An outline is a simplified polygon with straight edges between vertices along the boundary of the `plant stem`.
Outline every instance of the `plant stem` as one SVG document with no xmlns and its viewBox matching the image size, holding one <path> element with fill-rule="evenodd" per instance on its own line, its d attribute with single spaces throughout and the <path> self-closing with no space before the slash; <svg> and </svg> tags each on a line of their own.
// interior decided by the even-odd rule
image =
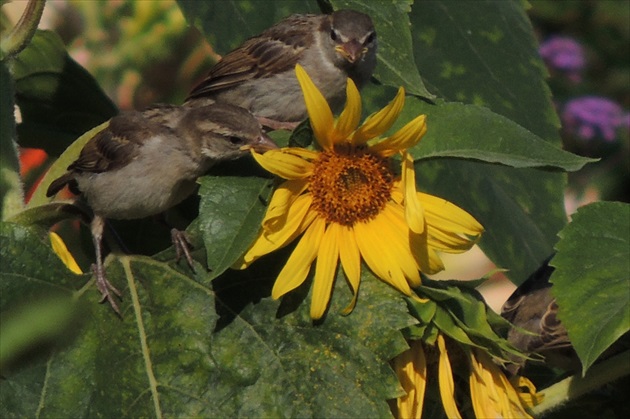
<svg viewBox="0 0 630 419">
<path fill-rule="evenodd" d="M 2 37 L 0 44 L 0 50 L 2 55 L 1 60 L 14 56 L 24 49 L 28 44 L 33 36 L 38 25 L 45 6 L 45 0 L 29 0 L 29 1 L 19 21 L 9 33 Z"/>
<path fill-rule="evenodd" d="M 554 409 L 565 403 L 578 398 L 583 395 L 604 385 L 612 382 L 622 377 L 630 374 L 630 351 L 624 351 L 624 352 L 595 365 L 587 371 L 584 377 L 579 376 L 579 373 L 563 380 L 545 389 L 541 393 L 544 397 L 543 402 L 531 409 L 532 413 L 536 417 L 549 410 Z"/>
</svg>

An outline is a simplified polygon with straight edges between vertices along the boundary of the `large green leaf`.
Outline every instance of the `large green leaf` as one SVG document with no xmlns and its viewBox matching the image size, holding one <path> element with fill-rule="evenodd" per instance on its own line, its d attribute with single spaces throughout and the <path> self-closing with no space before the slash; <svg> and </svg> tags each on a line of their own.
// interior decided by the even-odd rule
<svg viewBox="0 0 630 419">
<path fill-rule="evenodd" d="M 199 272 L 193 277 L 187 268 L 179 271 L 166 264 L 147 257 L 114 255 L 106 259 L 107 276 L 122 292 L 122 319 L 118 318 L 107 304 L 98 305 L 99 295 L 93 285 L 83 286 L 88 277 L 69 274 L 33 229 L 13 224 L 2 224 L 2 259 L 14 262 L 1 265 L 2 311 L 14 301 L 30 299 L 39 292 L 54 289 L 88 302 L 89 310 L 84 316 L 85 326 L 75 340 L 67 346 L 30 361 L 25 360 L 6 373 L 0 384 L 0 416 L 78 417 L 85 416 L 165 416 L 210 417 L 256 416 L 383 417 L 390 415 L 386 400 L 402 394 L 397 380 L 387 362 L 407 347 L 400 330 L 413 324 L 401 295 L 366 272 L 362 276 L 361 295 L 355 310 L 350 316 L 339 315 L 352 296 L 342 276 L 338 276 L 329 314 L 323 323 L 312 324 L 308 308 L 310 281 L 278 302 L 269 297 L 273 274 L 266 263 L 243 272 L 230 270 L 211 282 L 211 274 Z"/>
<path fill-rule="evenodd" d="M 73 294 L 71 290 L 72 283 L 81 284 L 86 278 L 72 274 L 52 251 L 46 230 L 10 223 L 0 222 L 0 307 L 2 328 L 0 330 L 0 366 L 4 377 L 26 359 L 40 359 L 56 347 L 70 340 L 74 331 L 78 328 L 77 316 L 79 306 L 72 301 Z M 7 387 L 2 382 L 2 401 L 0 405 L 5 407 L 5 402 L 12 402 L 4 397 L 4 391 Z M 2 417 L 8 417 L 5 412 Z"/>
<path fill-rule="evenodd" d="M 30 44 L 10 62 L 10 69 L 16 84 L 16 103 L 20 108 L 22 120 L 18 127 L 19 145 L 44 149 L 51 155 L 57 156 L 82 133 L 107 120 L 117 113 L 116 107 L 105 94 L 89 73 L 69 57 L 61 40 L 56 33 L 49 31 L 37 31 Z"/>
<path fill-rule="evenodd" d="M 537 47 L 532 28 L 521 1 L 499 1 L 462 2 L 458 1 L 416 1 L 412 7 L 411 18 L 415 57 L 424 80 L 430 91 L 447 100 L 485 106 L 493 111 L 510 119 L 537 136 L 555 145 L 559 144 L 558 123 L 544 79 L 545 73 L 541 60 L 537 58 Z M 485 226 L 486 232 L 480 244 L 484 251 L 500 266 L 509 269 L 508 275 L 513 282 L 520 283 L 550 254 L 558 232 L 566 222 L 563 203 L 563 191 L 566 177 L 562 174 L 537 171 L 530 169 L 517 170 L 481 163 L 437 159 L 417 166 L 419 183 L 430 192 L 446 198 L 471 211 Z M 492 136 L 494 132 L 488 131 L 485 136 Z"/>
<path fill-rule="evenodd" d="M 427 115 L 427 133 L 418 145 L 411 150 L 415 160 L 449 157 L 477 160 L 489 163 L 496 163 L 517 168 L 540 168 L 573 171 L 579 170 L 587 163 L 596 160 L 581 157 L 565 151 L 547 142 L 511 120 L 480 106 L 457 103 L 439 103 L 432 105 L 414 98 L 407 98 L 404 110 L 399 118 L 397 125 L 407 122 L 419 114 Z"/>
<path fill-rule="evenodd" d="M 13 92 L 13 81 L 6 67 L 4 62 L 0 62 L 0 175 L 0 220 L 4 220 L 21 210 L 23 206 L 23 191 L 22 184 L 20 180 L 20 172 L 18 155 L 16 145 L 16 135 L 15 126 Z"/>
<path fill-rule="evenodd" d="M 622 335 L 630 330 L 630 296 L 628 291 L 630 286 L 630 205 L 622 203 L 600 202 L 580 208 L 571 221 L 560 233 L 561 240 L 556 245 L 557 253 L 550 263 L 556 268 L 550 280 L 554 285 L 551 290 L 557 300 L 559 307 L 558 316 L 566 327 L 572 343 L 582 362 L 584 373 L 605 350 Z"/>
</svg>

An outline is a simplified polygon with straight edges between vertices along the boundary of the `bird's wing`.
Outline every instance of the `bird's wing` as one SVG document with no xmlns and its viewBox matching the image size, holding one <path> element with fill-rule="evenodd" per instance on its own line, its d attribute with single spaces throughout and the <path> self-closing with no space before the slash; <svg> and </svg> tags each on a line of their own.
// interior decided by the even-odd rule
<svg viewBox="0 0 630 419">
<path fill-rule="evenodd" d="M 125 166 L 137 156 L 142 145 L 153 136 L 163 134 L 168 134 L 172 131 L 163 125 L 145 118 L 140 112 L 132 112 L 118 117 L 114 117 L 107 128 L 100 132 L 87 143 L 82 150 L 77 160 L 68 167 L 68 171 L 100 173 Z"/>
<path fill-rule="evenodd" d="M 231 87 L 252 79 L 262 78 L 289 70 L 295 67 L 307 46 L 313 43 L 315 21 L 312 15 L 295 15 L 284 20 L 261 34 L 248 40 L 239 47 L 228 54 L 212 68 L 206 78 L 192 90 L 188 97 L 190 99 L 210 95 L 214 92 Z"/>
</svg>

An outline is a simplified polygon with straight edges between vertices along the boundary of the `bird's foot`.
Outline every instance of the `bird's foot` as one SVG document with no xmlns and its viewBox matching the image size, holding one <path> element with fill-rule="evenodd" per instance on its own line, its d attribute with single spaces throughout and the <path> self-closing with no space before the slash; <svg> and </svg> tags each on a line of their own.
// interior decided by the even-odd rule
<svg viewBox="0 0 630 419">
<path fill-rule="evenodd" d="M 117 314 L 122 317 L 122 315 L 114 297 L 115 295 L 122 300 L 122 293 L 108 281 L 105 275 L 104 269 L 101 266 L 100 270 L 96 264 L 92 264 L 91 268 L 95 276 L 97 289 L 98 289 L 102 296 L 100 303 L 102 303 L 107 300 Z"/>
<path fill-rule="evenodd" d="M 293 131 L 301 122 L 287 122 L 274 120 L 269 118 L 261 117 L 257 117 L 257 119 L 262 126 L 269 128 L 272 130 L 284 130 Z"/>
<path fill-rule="evenodd" d="M 178 262 L 184 256 L 189 266 L 194 273 L 195 271 L 193 261 L 190 251 L 190 249 L 192 246 L 185 232 L 173 228 L 171 231 L 171 237 L 176 253 L 176 261 Z"/>
</svg>

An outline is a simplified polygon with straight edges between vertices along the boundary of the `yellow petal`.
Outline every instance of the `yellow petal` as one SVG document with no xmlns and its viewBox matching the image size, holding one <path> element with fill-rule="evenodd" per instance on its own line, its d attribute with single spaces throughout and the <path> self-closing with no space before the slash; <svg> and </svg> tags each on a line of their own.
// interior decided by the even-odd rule
<svg viewBox="0 0 630 419">
<path fill-rule="evenodd" d="M 79 275 L 83 273 L 81 269 L 76 262 L 74 258 L 67 248 L 64 242 L 58 234 L 54 232 L 50 232 L 49 234 L 51 245 L 53 250 L 70 271 L 74 273 Z"/>
<path fill-rule="evenodd" d="M 498 413 L 495 409 L 491 408 L 490 398 L 482 378 L 473 365 L 473 369 L 470 373 L 469 380 L 469 385 L 473 410 L 476 417 L 483 418 L 498 417 Z"/>
<path fill-rule="evenodd" d="M 362 256 L 372 271 L 382 280 L 386 282 L 406 295 L 411 295 L 411 290 L 405 276 L 397 263 L 398 258 L 391 250 L 387 241 L 383 236 L 384 230 L 387 230 L 387 224 L 381 221 L 379 215 L 368 223 L 358 222 L 353 227 L 358 247 Z"/>
<path fill-rule="evenodd" d="M 420 286 L 421 282 L 419 272 L 419 267 L 411 251 L 409 236 L 409 227 L 405 221 L 403 208 L 393 203 L 388 203 L 381 213 L 381 219 L 387 228 L 376 229 L 382 233 L 382 241 L 389 244 L 386 248 L 391 254 L 394 259 L 389 259 L 400 268 L 411 285 L 415 287 Z"/>
<path fill-rule="evenodd" d="M 325 98 L 312 81 L 305 70 L 298 64 L 295 69 L 297 78 L 303 92 L 305 103 L 314 135 L 323 149 L 328 150 L 332 149 L 333 145 L 331 135 L 333 133 L 334 121 L 332 112 Z"/>
<path fill-rule="evenodd" d="M 449 232 L 444 231 L 429 225 L 428 230 L 428 247 L 447 253 L 454 253 L 452 254 L 462 253 L 470 249 L 476 242 L 476 240 L 472 240 L 464 236 Z"/>
<path fill-rule="evenodd" d="M 416 188 L 414 163 L 412 155 L 406 151 L 402 153 L 402 181 L 404 193 L 405 218 L 411 230 L 417 234 L 421 234 L 424 230 L 424 210 L 417 195 Z"/>
<path fill-rule="evenodd" d="M 311 175 L 313 164 L 294 154 L 286 152 L 286 149 L 270 150 L 262 154 L 256 153 L 252 148 L 251 152 L 256 161 L 266 170 L 285 179 L 301 179 Z"/>
<path fill-rule="evenodd" d="M 339 246 L 340 260 L 347 279 L 353 294 L 353 297 L 350 303 L 341 313 L 345 315 L 349 314 L 354 308 L 356 304 L 360 282 L 361 257 L 355 237 L 354 232 L 350 227 L 337 225 L 341 232 L 338 233 L 339 237 Z"/>
<path fill-rule="evenodd" d="M 339 257 L 339 234 L 338 225 L 334 223 L 328 227 L 323 236 L 317 256 L 316 267 L 312 295 L 310 311 L 311 318 L 315 320 L 319 319 L 324 315 L 330 299 Z"/>
<path fill-rule="evenodd" d="M 361 98 L 358 90 L 352 79 L 348 78 L 347 81 L 346 92 L 347 98 L 345 107 L 336 124 L 334 138 L 335 143 L 346 140 L 357 127 L 360 121 L 362 108 L 361 105 Z"/>
<path fill-rule="evenodd" d="M 315 258 L 321 241 L 324 234 L 325 221 L 322 219 L 316 219 L 306 231 L 284 266 L 277 279 L 272 290 L 272 298 L 277 299 L 302 284 L 308 274 L 311 264 Z"/>
<path fill-rule="evenodd" d="M 426 115 L 420 115 L 411 121 L 391 136 L 381 141 L 370 146 L 370 150 L 377 152 L 383 156 L 387 157 L 391 156 L 400 151 L 408 149 L 416 145 L 426 132 Z"/>
<path fill-rule="evenodd" d="M 384 133 L 394 124 L 404 105 L 405 97 L 405 92 L 403 87 L 400 87 L 396 96 L 386 107 L 368 117 L 364 123 L 355 132 L 352 139 L 354 145 L 360 145 L 365 143 L 371 139 L 378 137 Z"/>
<path fill-rule="evenodd" d="M 429 246 L 427 236 L 427 230 L 422 234 L 420 235 L 410 232 L 410 244 L 412 253 L 422 272 L 426 274 L 434 274 L 445 269 L 440 257 L 435 250 L 435 249 Z"/>
<path fill-rule="evenodd" d="M 297 198 L 289 208 L 289 212 L 283 224 L 275 226 L 276 229 L 268 233 L 261 232 L 249 249 L 234 266 L 237 269 L 244 269 L 257 259 L 262 256 L 280 248 L 292 241 L 308 227 L 316 217 L 315 211 L 309 211 L 312 201 L 312 195 L 306 194 Z"/>
<path fill-rule="evenodd" d="M 462 418 L 457 408 L 454 397 L 454 392 L 455 390 L 452 371 L 447 352 L 445 341 L 442 335 L 438 334 L 437 340 L 439 352 L 438 374 L 439 388 L 443 406 L 447 417 L 452 418 Z"/>
<path fill-rule="evenodd" d="M 522 405 L 518 393 L 503 373 L 492 360 L 488 353 L 476 347 L 473 351 L 473 358 L 476 358 L 478 371 L 483 370 L 485 384 L 491 394 L 491 399 L 495 402 L 493 408 L 498 411 L 504 417 L 514 417 L 531 418 Z"/>
<path fill-rule="evenodd" d="M 304 191 L 308 187 L 309 179 L 301 179 L 284 182 L 278 187 L 274 191 L 262 224 L 265 231 L 267 233 L 281 229 L 285 222 L 292 204 Z"/>
<path fill-rule="evenodd" d="M 432 225 L 438 227 L 443 230 L 460 233 L 472 236 L 476 236 L 480 234 L 484 231 L 483 227 L 477 220 L 464 210 L 442 198 L 423 193 L 418 193 L 418 197 L 424 208 L 426 221 L 428 225 Z"/>
<path fill-rule="evenodd" d="M 425 354 L 420 340 L 416 340 L 409 343 L 411 348 L 394 358 L 393 366 L 396 373 L 403 388 L 407 394 L 397 399 L 398 414 L 396 416 L 400 418 L 421 418 L 422 414 L 424 397 L 427 381 L 427 371 Z"/>
</svg>

